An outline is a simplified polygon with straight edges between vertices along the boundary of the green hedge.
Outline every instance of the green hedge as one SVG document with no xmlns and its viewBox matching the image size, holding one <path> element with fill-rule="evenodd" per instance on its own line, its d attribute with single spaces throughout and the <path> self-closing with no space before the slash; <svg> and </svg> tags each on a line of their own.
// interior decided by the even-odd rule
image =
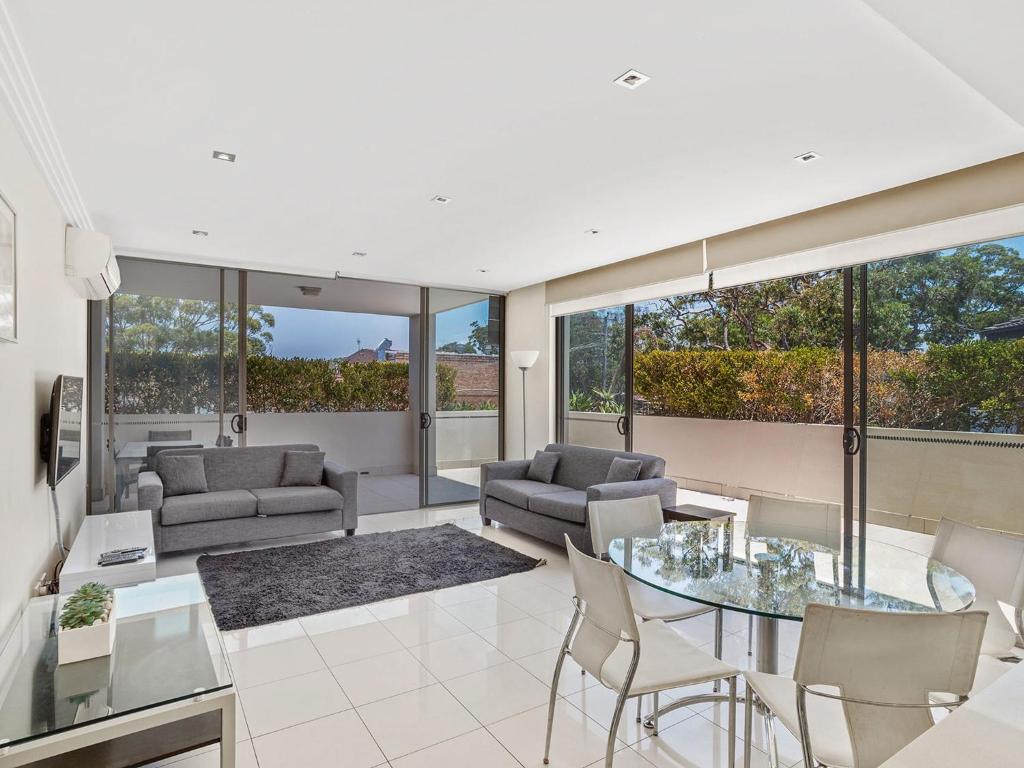
<svg viewBox="0 0 1024 768">
<path fill-rule="evenodd" d="M 253 354 L 247 360 L 247 395 L 249 411 L 259 413 L 284 412 L 400 411 L 409 409 L 408 363 L 378 361 L 366 363 L 354 363 L 338 360 L 294 358 L 285 359 Z M 173 353 L 120 353 L 115 358 L 115 410 L 120 413 L 176 413 L 187 414 L 216 413 L 218 406 L 218 363 L 216 355 L 196 355 Z M 439 410 L 457 409 L 454 368 L 440 363 L 437 367 L 436 390 Z M 237 366 L 226 360 L 226 388 L 229 395 L 237 383 Z"/>
<path fill-rule="evenodd" d="M 642 352 L 635 356 L 635 390 L 640 412 L 656 415 L 801 423 L 842 424 L 842 359 L 838 349 L 804 348 L 790 351 L 737 351 L 695 350 Z M 868 390 L 870 423 L 875 426 L 963 431 L 997 431 L 1024 433 L 1024 339 L 1011 342 L 974 341 L 949 346 L 933 345 L 925 351 L 903 352 L 868 350 Z"/>
</svg>

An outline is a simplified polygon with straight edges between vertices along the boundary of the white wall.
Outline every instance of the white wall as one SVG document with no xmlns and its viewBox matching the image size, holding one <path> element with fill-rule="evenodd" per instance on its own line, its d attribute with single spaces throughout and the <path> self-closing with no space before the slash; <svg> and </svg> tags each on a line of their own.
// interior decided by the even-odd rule
<svg viewBox="0 0 1024 768">
<path fill-rule="evenodd" d="M 45 476 L 45 466 L 38 457 L 40 415 L 47 410 L 52 383 L 59 373 L 86 377 L 87 303 L 74 293 L 63 272 L 65 219 L 21 141 L 7 112 L 0 106 L 0 190 L 17 212 L 19 343 L 0 343 L 0 422 L 4 432 L 0 444 L 0 568 L 0 639 L 5 638 L 42 572 L 52 569 L 56 556 L 53 516 Z M 65 540 L 70 544 L 85 513 L 86 469 L 83 462 L 59 486 L 58 495 L 63 515 Z"/>
<path fill-rule="evenodd" d="M 540 352 L 537 362 L 527 372 L 527 396 L 526 455 L 530 456 L 551 441 L 553 434 L 553 412 L 551 406 L 551 394 L 554 390 L 553 321 L 549 318 L 546 303 L 546 290 L 543 283 L 513 291 L 507 296 L 505 321 L 506 347 L 505 433 L 506 459 L 521 458 L 524 454 L 523 440 L 522 373 L 510 363 L 508 356 L 511 351 L 536 350 Z"/>
</svg>

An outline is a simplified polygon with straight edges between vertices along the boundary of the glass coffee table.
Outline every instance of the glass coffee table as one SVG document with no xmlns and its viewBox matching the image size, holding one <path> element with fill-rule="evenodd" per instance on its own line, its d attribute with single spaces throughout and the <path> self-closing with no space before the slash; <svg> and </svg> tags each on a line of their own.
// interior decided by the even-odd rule
<svg viewBox="0 0 1024 768">
<path fill-rule="evenodd" d="M 122 766 L 160 759 L 220 741 L 222 767 L 234 766 L 235 698 L 226 653 L 197 575 L 189 574 L 116 590 L 116 626 L 114 650 L 110 656 L 58 666 L 56 624 L 62 595 L 32 598 L 0 656 L 0 768 L 11 768 L 42 760 L 55 760 L 54 764 Z"/>
</svg>

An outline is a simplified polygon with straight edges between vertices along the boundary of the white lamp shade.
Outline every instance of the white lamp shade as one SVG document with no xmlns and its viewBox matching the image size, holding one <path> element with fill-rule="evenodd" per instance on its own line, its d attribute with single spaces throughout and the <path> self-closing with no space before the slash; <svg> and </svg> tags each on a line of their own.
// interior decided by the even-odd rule
<svg viewBox="0 0 1024 768">
<path fill-rule="evenodd" d="M 510 352 L 510 357 L 513 364 L 516 368 L 526 369 L 530 368 L 536 361 L 539 355 L 539 351 L 533 350 L 515 351 Z"/>
</svg>

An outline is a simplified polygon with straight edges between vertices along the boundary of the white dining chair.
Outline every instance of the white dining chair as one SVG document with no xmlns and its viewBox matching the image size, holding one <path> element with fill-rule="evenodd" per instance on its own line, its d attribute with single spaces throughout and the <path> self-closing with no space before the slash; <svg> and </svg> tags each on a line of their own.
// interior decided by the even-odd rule
<svg viewBox="0 0 1024 768">
<path fill-rule="evenodd" d="M 952 568 L 970 580 L 975 589 L 976 597 L 970 609 L 986 611 L 988 619 L 972 695 L 979 692 L 1024 660 L 1024 622 L 1021 617 L 1024 606 L 1024 538 L 981 528 L 947 518 L 939 520 L 931 553 L 932 558 Z M 935 701 L 948 701 L 948 697 L 934 696 Z"/>
<path fill-rule="evenodd" d="M 940 706 L 929 699 L 933 691 L 955 695 L 957 704 L 965 700 L 973 685 L 986 619 L 984 611 L 949 613 L 881 612 L 812 604 L 806 608 L 793 678 L 754 671 L 744 672 L 747 688 L 744 724 L 744 768 L 750 768 L 753 705 L 773 713 L 801 742 L 805 766 L 836 768 L 875 768 L 934 724 L 931 710 Z M 767 744 L 770 765 L 778 765 L 775 744 Z"/>
<path fill-rule="evenodd" d="M 659 496 L 651 496 L 588 502 L 588 522 L 591 532 L 593 550 L 600 559 L 607 559 L 608 549 L 612 541 L 633 535 L 655 537 L 659 534 L 664 521 L 662 505 Z M 722 609 L 682 598 L 628 578 L 627 586 L 634 611 L 643 621 L 658 620 L 671 623 L 715 612 L 714 644 L 714 656 L 720 659 L 722 654 L 723 630 Z M 642 721 L 642 697 L 637 698 L 637 723 Z M 715 692 L 719 690 L 720 684 L 716 683 Z"/>
<path fill-rule="evenodd" d="M 751 563 L 750 538 L 788 538 L 811 542 L 833 552 L 833 578 L 835 584 L 839 585 L 839 554 L 842 538 L 842 508 L 839 504 L 805 501 L 756 495 L 750 495 L 748 503 L 745 527 L 747 538 L 746 562 Z M 753 651 L 753 614 L 748 619 L 748 657 Z"/>
<path fill-rule="evenodd" d="M 576 610 L 558 655 L 551 686 L 543 763 L 549 764 L 554 715 L 559 680 L 564 660 L 567 655 L 603 685 L 618 694 L 609 730 L 604 768 L 612 767 L 617 732 L 627 698 L 650 694 L 655 698 L 654 729 L 653 736 L 657 736 L 657 699 L 659 692 L 676 688 L 725 680 L 730 687 L 728 713 L 729 743 L 729 766 L 735 763 L 735 719 L 738 670 L 694 646 L 660 620 L 637 623 L 623 571 L 619 566 L 590 557 L 577 550 L 566 535 L 566 544 L 574 585 Z"/>
</svg>

